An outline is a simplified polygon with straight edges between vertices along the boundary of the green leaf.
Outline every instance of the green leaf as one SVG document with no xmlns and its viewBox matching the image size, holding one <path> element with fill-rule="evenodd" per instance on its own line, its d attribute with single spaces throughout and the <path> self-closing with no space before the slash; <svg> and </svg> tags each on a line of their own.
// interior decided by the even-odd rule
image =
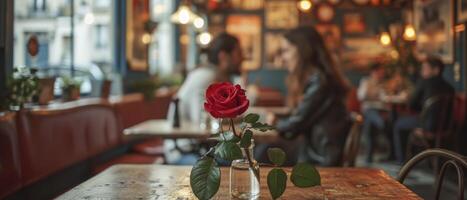
<svg viewBox="0 0 467 200">
<path fill-rule="evenodd" d="M 212 133 L 208 139 L 219 141 L 223 141 L 221 137 L 220 138 L 220 133 L 214 133 L 213 135 Z"/>
<path fill-rule="evenodd" d="M 233 133 L 232 131 L 230 131 L 222 133 L 226 141 L 227 141 L 231 142 L 236 143 L 240 141 L 240 138 Z"/>
<path fill-rule="evenodd" d="M 298 187 L 309 187 L 321 185 L 321 180 L 320 175 L 316 168 L 313 166 L 309 164 L 305 163 L 300 163 L 296 165 L 293 168 L 291 176 L 291 180 L 294 185 Z"/>
<path fill-rule="evenodd" d="M 246 130 L 242 138 L 241 137 L 240 146 L 244 148 L 249 148 L 251 144 L 251 141 L 253 133 L 251 130 Z"/>
<path fill-rule="evenodd" d="M 257 114 L 251 113 L 247 115 L 243 118 L 243 121 L 250 124 L 254 124 L 255 123 L 259 120 L 260 116 Z"/>
<path fill-rule="evenodd" d="M 198 160 L 194 167 L 192 168 L 190 176 L 190 185 L 192 190 L 196 197 L 202 200 L 207 200 L 214 196 L 217 192 L 219 188 L 220 184 L 221 174 L 220 169 L 215 162 L 213 158 L 209 157 L 205 157 L 199 160 Z"/>
<path fill-rule="evenodd" d="M 287 176 L 283 169 L 278 168 L 274 168 L 268 173 L 267 180 L 269 191 L 273 199 L 276 199 L 280 197 L 284 192 L 286 188 Z"/>
<path fill-rule="evenodd" d="M 216 146 L 215 155 L 222 159 L 230 161 L 243 158 L 242 157 L 242 153 L 240 148 L 236 143 L 230 142 L 221 142 Z"/>
<path fill-rule="evenodd" d="M 209 136 L 209 139 L 219 141 L 227 141 L 236 143 L 240 141 L 240 138 L 237 136 L 231 131 L 227 131 L 227 132 L 213 134 L 212 133 L 210 138 Z"/>
<path fill-rule="evenodd" d="M 265 123 L 257 122 L 253 124 L 252 127 L 254 129 L 258 130 L 262 132 L 265 132 L 269 130 L 273 130 L 274 128 L 274 127 L 267 124 Z"/>
<path fill-rule="evenodd" d="M 271 162 L 277 166 L 281 166 L 286 160 L 286 155 L 284 151 L 282 149 L 278 148 L 269 148 L 267 152 L 268 157 Z"/>
</svg>

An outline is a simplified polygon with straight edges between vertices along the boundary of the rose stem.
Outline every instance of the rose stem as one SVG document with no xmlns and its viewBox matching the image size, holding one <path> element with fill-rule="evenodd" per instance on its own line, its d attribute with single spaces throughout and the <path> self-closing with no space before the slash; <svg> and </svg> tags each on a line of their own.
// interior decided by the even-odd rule
<svg viewBox="0 0 467 200">
<path fill-rule="evenodd" d="M 259 184 L 260 180 L 260 177 L 258 172 L 254 167 L 252 162 L 252 158 L 251 158 L 247 148 L 245 148 L 245 150 L 246 154 L 245 152 L 249 165 L 250 169 L 252 170 Z"/>
<path fill-rule="evenodd" d="M 254 168 L 252 160 L 248 151 L 248 148 L 244 148 L 244 149 L 248 162 L 250 168 L 253 172 L 259 184 L 260 180 L 260 177 L 258 171 Z M 230 118 L 230 122 L 234 135 L 239 136 L 237 137 L 241 137 L 241 135 L 237 135 L 235 128 L 234 123 L 232 118 Z"/>
<path fill-rule="evenodd" d="M 224 132 L 222 124 L 223 123 L 223 119 L 221 119 L 223 118 L 219 119 L 219 127 L 221 131 L 222 134 Z"/>
<path fill-rule="evenodd" d="M 230 118 L 230 122 L 232 130 L 234 134 L 235 135 L 239 137 L 241 137 L 241 135 L 237 135 L 234 123 L 232 118 Z"/>
</svg>

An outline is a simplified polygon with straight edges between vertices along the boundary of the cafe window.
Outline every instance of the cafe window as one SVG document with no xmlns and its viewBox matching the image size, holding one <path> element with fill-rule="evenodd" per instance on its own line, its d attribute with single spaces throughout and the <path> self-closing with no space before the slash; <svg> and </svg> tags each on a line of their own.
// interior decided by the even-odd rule
<svg viewBox="0 0 467 200">
<path fill-rule="evenodd" d="M 44 12 L 46 9 L 46 0 L 33 0 L 33 4 L 32 8 L 34 12 Z"/>
<path fill-rule="evenodd" d="M 114 60 L 113 40 L 114 32 L 114 5 L 115 1 L 102 0 L 14 0 L 14 7 L 14 66 L 18 66 L 37 67 L 41 70 L 58 69 L 53 76 L 70 75 L 72 67 L 77 71 L 83 71 L 93 76 L 92 72 L 98 67 L 101 71 L 106 72 L 112 71 L 112 64 Z M 31 55 L 28 49 L 28 43 L 33 39 L 38 41 L 38 50 L 37 54 Z"/>
<path fill-rule="evenodd" d="M 81 93 L 86 94 L 93 94 L 93 82 L 104 79 L 104 74 L 113 71 L 114 51 L 113 39 L 114 17 L 114 1 L 102 0 L 14 0 L 14 23 L 14 56 L 13 63 L 16 67 L 20 66 L 35 67 L 39 69 L 39 75 L 47 77 L 58 77 L 73 76 L 83 81 L 81 88 Z M 56 81 L 56 95 L 61 95 L 60 81 Z M 37 44 L 37 51 L 32 50 L 36 45 L 29 45 L 32 43 Z"/>
</svg>

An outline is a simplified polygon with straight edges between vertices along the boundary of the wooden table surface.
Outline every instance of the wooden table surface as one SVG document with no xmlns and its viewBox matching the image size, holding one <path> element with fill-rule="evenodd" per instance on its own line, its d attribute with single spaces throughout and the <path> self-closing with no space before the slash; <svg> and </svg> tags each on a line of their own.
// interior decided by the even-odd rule
<svg viewBox="0 0 467 200">
<path fill-rule="evenodd" d="M 196 199 L 191 190 L 189 183 L 189 177 L 191 166 L 145 165 L 115 165 L 64 194 L 58 197 L 59 200 L 78 199 L 113 199 L 117 200 L 130 199 L 155 199 L 168 200 L 175 199 L 179 200 L 190 199 Z M 287 189 L 281 199 L 289 199 L 293 200 L 308 199 L 343 199 L 347 200 L 352 199 L 386 199 L 403 200 L 422 199 L 404 186 L 396 181 L 381 170 L 375 169 L 353 168 L 319 168 L 322 179 L 322 186 L 307 188 L 300 188 L 294 187 L 288 180 Z M 213 199 L 230 199 L 229 186 L 229 168 L 221 168 L 222 177 L 220 189 Z M 267 188 L 266 179 L 267 173 L 271 168 L 261 168 L 261 194 L 260 199 L 271 199 Z M 290 169 L 287 168 L 288 174 L 290 174 Z"/>
<path fill-rule="evenodd" d="M 149 120 L 128 128 L 124 130 L 124 134 L 126 138 L 130 139 L 135 138 L 146 138 L 157 137 L 167 139 L 193 139 L 206 140 L 212 134 L 218 132 L 217 130 L 209 130 L 203 129 L 197 124 L 186 122 L 182 122 L 180 128 L 174 128 L 168 120 L 163 119 L 159 120 Z M 255 140 L 259 142 L 270 142 L 275 141 L 278 137 L 278 133 L 275 131 L 261 132 L 257 131 L 253 131 Z"/>
<path fill-rule="evenodd" d="M 174 128 L 170 122 L 170 121 L 163 119 L 158 120 L 151 120 L 145 121 L 134 126 L 128 128 L 124 130 L 124 135 L 132 137 L 132 136 L 139 137 L 137 136 L 144 137 L 157 137 L 175 139 L 181 138 L 198 139 L 208 138 L 213 132 L 205 129 L 202 129 L 199 124 L 197 124 L 186 122 L 182 122 L 180 128 Z"/>
</svg>

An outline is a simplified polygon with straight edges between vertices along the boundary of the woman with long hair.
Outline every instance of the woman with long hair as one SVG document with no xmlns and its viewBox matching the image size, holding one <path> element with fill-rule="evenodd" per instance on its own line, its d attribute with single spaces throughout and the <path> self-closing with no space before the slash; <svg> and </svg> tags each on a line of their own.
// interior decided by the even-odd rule
<svg viewBox="0 0 467 200">
<path fill-rule="evenodd" d="M 281 43 L 282 59 L 289 72 L 287 80 L 288 92 L 287 104 L 294 110 L 289 117 L 278 121 L 276 127 L 283 137 L 288 138 L 293 138 L 302 134 L 305 139 L 299 150 L 298 161 L 318 164 L 324 166 L 336 166 L 341 164 L 344 144 L 350 125 L 350 119 L 345 104 L 345 100 L 348 89 L 348 83 L 335 64 L 329 52 L 326 48 L 322 38 L 315 28 L 308 26 L 303 26 L 289 31 L 285 34 Z"/>
</svg>

